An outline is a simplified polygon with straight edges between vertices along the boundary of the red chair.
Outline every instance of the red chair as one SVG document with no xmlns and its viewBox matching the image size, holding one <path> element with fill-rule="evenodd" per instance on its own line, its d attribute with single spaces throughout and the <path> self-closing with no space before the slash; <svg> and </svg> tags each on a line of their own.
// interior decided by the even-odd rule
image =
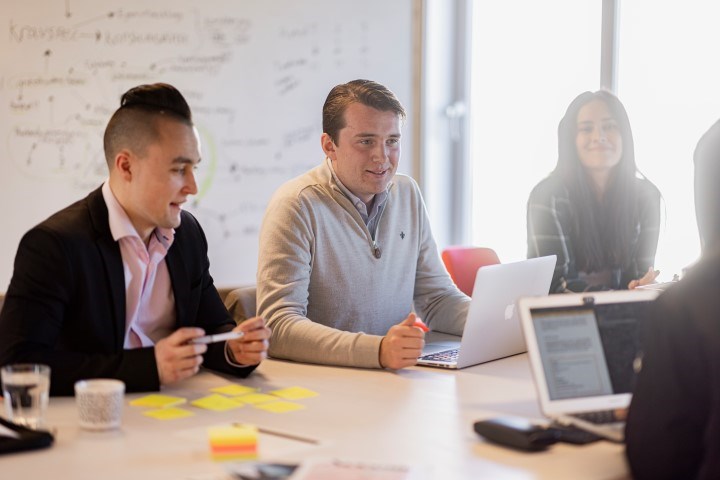
<svg viewBox="0 0 720 480">
<path fill-rule="evenodd" d="M 467 295 L 471 297 L 478 268 L 489 265 L 499 264 L 500 261 L 495 251 L 492 248 L 474 247 L 452 246 L 446 248 L 442 251 L 441 256 L 447 270 L 458 289 Z"/>
</svg>

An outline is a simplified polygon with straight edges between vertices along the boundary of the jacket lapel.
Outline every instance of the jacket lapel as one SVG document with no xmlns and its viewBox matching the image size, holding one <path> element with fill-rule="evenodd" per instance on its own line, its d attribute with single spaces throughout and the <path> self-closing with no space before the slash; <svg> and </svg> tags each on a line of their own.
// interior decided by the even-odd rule
<svg viewBox="0 0 720 480">
<path fill-rule="evenodd" d="M 122 259 L 118 243 L 113 240 L 109 225 L 108 212 L 100 187 L 88 195 L 88 207 L 93 227 L 97 235 L 97 247 L 103 262 L 112 301 L 113 324 L 115 336 L 114 340 L 116 349 L 122 350 L 124 345 L 126 317 L 126 301 L 124 275 Z"/>
<path fill-rule="evenodd" d="M 190 283 L 178 242 L 179 240 L 176 229 L 176 234 L 175 239 L 165 258 L 172 286 L 175 301 L 176 319 L 178 327 L 189 326 L 187 307 L 189 303 L 185 300 L 190 297 Z"/>
</svg>

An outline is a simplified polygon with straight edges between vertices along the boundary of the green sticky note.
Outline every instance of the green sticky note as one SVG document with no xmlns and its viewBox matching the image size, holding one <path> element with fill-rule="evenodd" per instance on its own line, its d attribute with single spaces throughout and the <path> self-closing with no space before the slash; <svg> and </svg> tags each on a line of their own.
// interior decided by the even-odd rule
<svg viewBox="0 0 720 480">
<path fill-rule="evenodd" d="M 319 395 L 318 393 L 308 389 L 298 386 L 294 386 L 269 392 L 269 394 L 289 400 L 297 400 L 301 399 L 314 397 Z"/>
<path fill-rule="evenodd" d="M 232 399 L 218 394 L 214 394 L 192 401 L 192 405 L 202 408 L 215 411 L 225 411 L 241 407 L 244 405 Z"/>
<path fill-rule="evenodd" d="M 185 398 L 169 396 L 160 394 L 152 394 L 130 401 L 131 406 L 149 407 L 156 408 L 163 408 L 180 405 L 186 403 L 186 399 Z"/>
</svg>

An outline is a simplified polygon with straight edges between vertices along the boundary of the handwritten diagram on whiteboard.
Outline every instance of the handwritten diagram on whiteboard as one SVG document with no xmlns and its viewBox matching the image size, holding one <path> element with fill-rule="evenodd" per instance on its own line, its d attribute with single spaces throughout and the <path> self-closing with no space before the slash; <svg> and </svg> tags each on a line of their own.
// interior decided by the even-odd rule
<svg viewBox="0 0 720 480">
<path fill-rule="evenodd" d="M 250 284 L 255 281 L 258 230 L 267 201 L 278 185 L 323 161 L 320 146 L 322 104 L 331 86 L 356 78 L 370 78 L 390 86 L 411 113 L 412 85 L 411 1 L 353 0 L 241 0 L 153 0 L 8 0 L 0 12 L 0 89 L 0 197 L 3 227 L 0 231 L 0 291 L 4 291 L 10 279 L 16 247 L 23 233 L 46 217 L 98 187 L 108 175 L 101 142 L 104 129 L 123 92 L 136 85 L 161 81 L 173 84 L 188 98 L 201 137 L 203 158 L 198 173 L 199 191 L 188 208 L 198 217 L 209 239 L 211 270 L 218 286 Z M 411 159 L 410 124 L 403 131 L 405 168 Z"/>
</svg>

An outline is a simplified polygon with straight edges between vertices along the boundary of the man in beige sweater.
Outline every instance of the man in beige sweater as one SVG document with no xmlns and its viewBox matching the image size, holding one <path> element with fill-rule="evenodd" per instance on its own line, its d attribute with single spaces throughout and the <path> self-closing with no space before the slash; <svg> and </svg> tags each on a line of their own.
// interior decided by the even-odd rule
<svg viewBox="0 0 720 480">
<path fill-rule="evenodd" d="M 323 163 L 280 187 L 269 203 L 261 229 L 257 284 L 258 313 L 267 319 L 272 332 L 269 354 L 274 357 L 314 363 L 371 368 L 402 368 L 415 364 L 424 344 L 424 333 L 416 324 L 416 313 L 432 330 L 461 335 L 470 300 L 456 288 L 441 262 L 418 185 L 408 176 L 396 174 L 401 149 L 401 126 L 406 113 L 393 93 L 384 86 L 368 80 L 357 80 L 332 88 L 323 108 L 323 131 L 321 145 L 326 157 Z"/>
</svg>

